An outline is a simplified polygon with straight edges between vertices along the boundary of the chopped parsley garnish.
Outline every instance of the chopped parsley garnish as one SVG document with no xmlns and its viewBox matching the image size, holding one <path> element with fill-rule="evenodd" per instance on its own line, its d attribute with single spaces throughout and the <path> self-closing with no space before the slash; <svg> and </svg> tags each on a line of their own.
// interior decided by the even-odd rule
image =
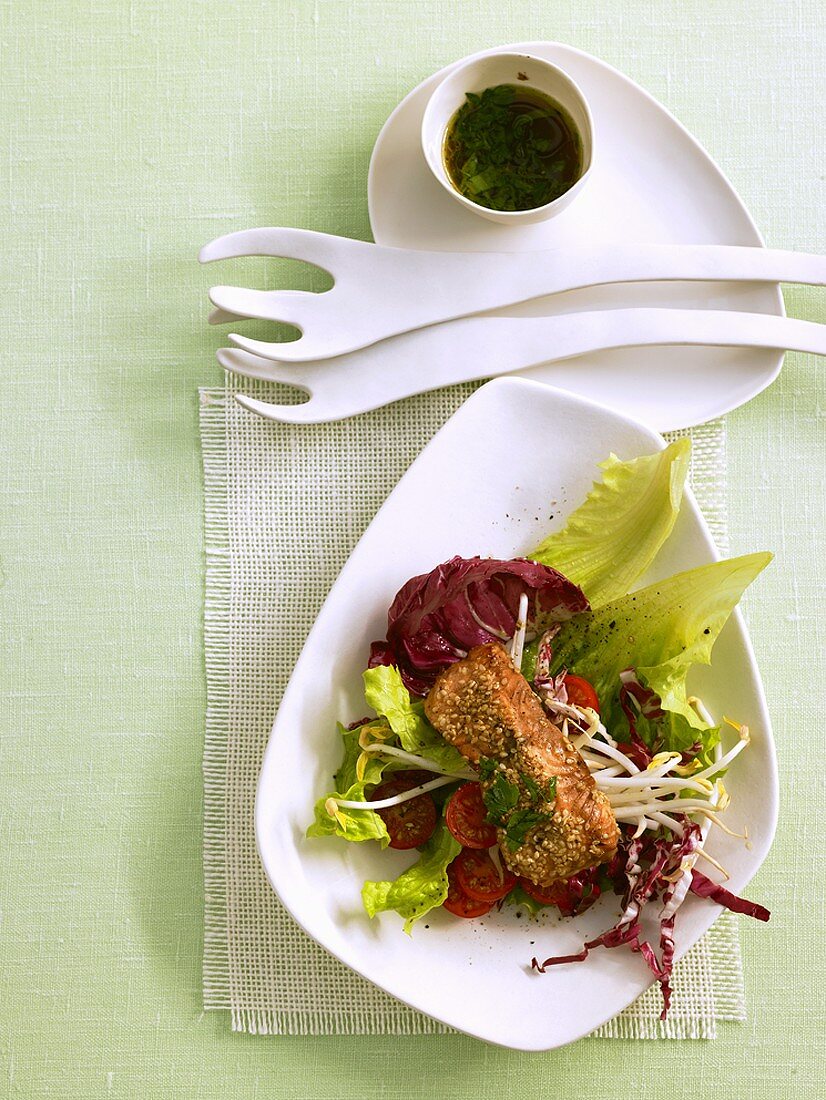
<svg viewBox="0 0 826 1100">
<path fill-rule="evenodd" d="M 524 773 L 521 773 L 521 780 L 531 800 L 535 802 L 540 801 L 554 801 L 556 796 L 556 777 L 551 777 L 544 791 L 532 777 Z"/>
<path fill-rule="evenodd" d="M 479 770 L 481 779 L 486 780 L 497 770 L 497 764 L 495 760 L 487 757 L 480 757 L 479 762 Z"/>
<path fill-rule="evenodd" d="M 503 825 L 506 817 L 516 807 L 519 797 L 519 787 L 515 784 L 509 782 L 502 773 L 498 772 L 492 784 L 483 794 L 483 800 L 488 812 L 488 820 L 497 825 Z"/>
<path fill-rule="evenodd" d="M 533 801 L 539 800 L 541 794 L 539 786 L 531 776 L 523 773 L 521 777 L 527 791 L 530 797 Z"/>
<path fill-rule="evenodd" d="M 505 828 L 505 838 L 510 849 L 516 849 L 523 844 L 529 831 L 541 822 L 549 819 L 550 815 L 528 809 L 521 809 L 515 811 L 510 817 Z"/>
<path fill-rule="evenodd" d="M 543 820 L 549 820 L 551 814 L 527 807 L 516 809 L 522 792 L 518 784 L 510 782 L 498 768 L 497 761 L 482 757 L 479 762 L 480 778 L 490 784 L 482 795 L 487 811 L 487 821 L 503 829 L 508 847 L 514 849 L 522 846 L 529 831 Z M 544 789 L 529 775 L 520 772 L 520 782 L 532 802 L 554 801 L 556 793 L 556 777 L 551 777 Z"/>
</svg>

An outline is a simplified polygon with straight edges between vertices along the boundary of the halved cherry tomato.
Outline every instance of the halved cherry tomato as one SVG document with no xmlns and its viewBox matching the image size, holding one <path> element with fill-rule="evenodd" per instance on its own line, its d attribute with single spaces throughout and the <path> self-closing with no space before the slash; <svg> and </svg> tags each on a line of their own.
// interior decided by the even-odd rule
<svg viewBox="0 0 826 1100">
<path fill-rule="evenodd" d="M 429 839 L 435 828 L 437 817 L 436 806 L 429 792 L 390 807 L 376 811 L 384 822 L 390 837 L 389 847 L 396 849 L 406 850 L 418 847 Z M 395 773 L 374 789 L 368 801 L 376 801 L 398 795 L 433 778 L 432 772 L 407 770 Z"/>
<path fill-rule="evenodd" d="M 590 682 L 579 676 L 567 674 L 564 681 L 568 697 L 568 702 L 574 706 L 591 708 L 599 714 L 600 708 L 598 696 L 594 688 Z"/>
<path fill-rule="evenodd" d="M 563 881 L 556 882 L 548 886 L 541 886 L 521 876 L 518 881 L 520 886 L 529 896 L 542 905 L 556 905 L 565 904 L 567 900 L 567 884 Z"/>
<path fill-rule="evenodd" d="M 443 903 L 443 907 L 456 916 L 467 918 L 479 917 L 489 912 L 493 906 L 494 902 L 482 901 L 470 897 L 459 885 L 456 869 L 456 859 L 447 868 L 449 888 L 447 897 Z"/>
<path fill-rule="evenodd" d="M 455 868 L 457 883 L 470 898 L 481 901 L 494 902 L 504 898 L 517 882 L 516 876 L 502 863 L 502 875 L 488 852 L 479 850 L 464 848 L 452 863 Z"/>
<path fill-rule="evenodd" d="M 445 821 L 450 832 L 463 847 L 477 849 L 486 849 L 496 844 L 497 834 L 494 826 L 485 821 L 487 810 L 483 801 L 481 789 L 477 782 L 467 782 L 457 789 L 448 801 L 445 813 Z"/>
</svg>

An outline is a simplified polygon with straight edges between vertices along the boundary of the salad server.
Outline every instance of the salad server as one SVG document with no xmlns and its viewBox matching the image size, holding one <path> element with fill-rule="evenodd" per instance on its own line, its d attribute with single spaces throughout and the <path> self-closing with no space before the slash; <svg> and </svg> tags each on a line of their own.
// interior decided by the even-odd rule
<svg viewBox="0 0 826 1100">
<path fill-rule="evenodd" d="M 224 368 L 247 377 L 291 385 L 307 393 L 310 399 L 302 404 L 274 404 L 244 395 L 235 395 L 239 403 L 262 417 L 288 423 L 315 423 L 342 419 L 439 387 L 504 374 L 607 349 L 653 345 L 685 345 L 774 348 L 826 355 L 826 326 L 813 322 L 770 315 L 731 311 L 632 308 L 527 318 L 471 317 L 398 336 L 391 341 L 332 359 L 305 363 L 281 363 L 238 349 L 218 349 L 217 359 Z"/>
<path fill-rule="evenodd" d="M 231 333 L 230 340 L 248 352 L 285 363 L 317 360 L 342 355 L 403 332 L 556 293 L 611 283 L 662 281 L 712 281 L 789 282 L 826 286 L 826 257 L 808 253 L 729 245 L 602 245 L 528 253 L 440 252 L 392 248 L 318 232 L 291 228 L 262 228 L 236 232 L 217 238 L 200 251 L 201 262 L 256 255 L 302 260 L 325 270 L 336 280 L 332 289 L 320 293 L 290 290 L 266 291 L 229 286 L 214 286 L 208 294 L 216 309 L 210 317 L 212 324 L 248 318 L 285 322 L 302 330 L 299 340 L 271 343 Z"/>
</svg>

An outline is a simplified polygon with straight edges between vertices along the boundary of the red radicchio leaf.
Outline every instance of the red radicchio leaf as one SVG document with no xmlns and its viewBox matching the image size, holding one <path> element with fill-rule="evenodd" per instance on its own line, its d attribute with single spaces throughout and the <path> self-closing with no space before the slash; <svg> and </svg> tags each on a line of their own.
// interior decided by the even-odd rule
<svg viewBox="0 0 826 1100">
<path fill-rule="evenodd" d="M 556 678 L 552 677 L 550 672 L 553 654 L 552 641 L 561 628 L 560 624 L 555 624 L 544 632 L 538 643 L 534 681 L 542 684 L 547 687 L 552 687 L 556 698 L 563 702 L 567 703 L 567 692 L 564 688 L 564 682 L 565 672 L 559 674 Z"/>
<path fill-rule="evenodd" d="M 627 669 L 620 673 L 621 686 L 619 697 L 620 705 L 629 724 L 630 742 L 622 742 L 625 753 L 640 769 L 644 770 L 653 758 L 653 753 L 639 736 L 636 725 L 638 713 L 649 719 L 663 718 L 664 714 L 659 696 L 641 683 L 633 669 Z"/>
<path fill-rule="evenodd" d="M 616 925 L 596 938 L 584 944 L 581 952 L 571 955 L 552 957 L 541 963 L 534 957 L 531 961 L 531 968 L 543 974 L 548 966 L 584 961 L 594 947 L 613 948 L 624 945 L 641 954 L 660 985 L 663 999 L 662 1019 L 666 1019 L 671 1000 L 670 978 L 673 966 L 675 946 L 674 936 L 675 914 L 683 896 L 674 899 L 684 859 L 694 854 L 701 842 L 702 836 L 699 825 L 682 815 L 683 835 L 671 838 L 656 837 L 648 841 L 637 839 L 627 844 L 625 871 L 627 885 L 623 900 L 623 911 Z M 767 922 L 770 914 L 764 907 L 737 897 L 693 868 L 690 891 L 733 910 Z M 644 905 L 661 895 L 662 904 L 659 918 L 660 930 L 660 959 L 650 943 L 642 939 L 641 917 Z"/>
<path fill-rule="evenodd" d="M 734 912 L 751 916 L 766 923 L 770 918 L 770 911 L 759 904 L 737 896 L 695 869 L 692 873 L 691 892 L 701 897 L 708 898 L 729 909 Z"/>
<path fill-rule="evenodd" d="M 635 671 L 629 668 L 620 673 L 621 684 L 619 702 L 629 724 L 630 739 L 625 750 L 627 756 L 641 769 L 646 768 L 662 743 L 660 738 L 650 749 L 641 738 L 637 730 L 637 714 L 651 720 L 661 719 L 665 716 L 659 695 L 641 683 Z M 697 740 L 687 749 L 682 752 L 682 764 L 688 764 L 693 760 L 702 748 L 702 742 Z"/>
<path fill-rule="evenodd" d="M 387 639 L 371 645 L 370 668 L 382 664 L 396 664 L 409 691 L 417 695 L 426 695 L 440 671 L 464 657 L 473 646 L 510 639 L 515 630 L 520 597 L 525 592 L 529 597 L 528 624 L 533 625 L 564 621 L 590 607 L 581 589 L 553 568 L 523 559 L 505 560 L 475 558 L 465 559 L 457 556 L 428 573 L 412 578 L 398 592 L 388 612 Z"/>
<path fill-rule="evenodd" d="M 364 725 L 374 720 L 367 716 L 350 723 L 346 728 L 348 732 L 354 731 Z"/>
<path fill-rule="evenodd" d="M 566 880 L 556 883 L 553 892 L 553 903 L 558 909 L 561 915 L 567 917 L 578 915 L 586 910 L 600 898 L 601 892 L 600 878 L 603 868 L 598 866 L 584 870 Z"/>
</svg>

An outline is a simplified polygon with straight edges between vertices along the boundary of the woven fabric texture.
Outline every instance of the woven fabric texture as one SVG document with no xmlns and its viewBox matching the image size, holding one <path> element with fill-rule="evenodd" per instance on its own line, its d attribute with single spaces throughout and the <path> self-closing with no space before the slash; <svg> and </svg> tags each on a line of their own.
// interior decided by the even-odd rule
<svg viewBox="0 0 826 1100">
<path fill-rule="evenodd" d="M 225 390 L 201 390 L 201 426 L 205 481 L 207 570 L 205 630 L 208 704 L 204 760 L 206 921 L 204 976 L 205 1007 L 231 1010 L 233 1028 L 261 1034 L 427 1033 L 447 1030 L 357 977 L 312 942 L 283 910 L 265 879 L 256 851 L 252 814 L 257 776 L 278 701 L 321 602 L 366 524 L 422 447 L 474 388 L 469 385 L 435 392 L 346 422 L 308 427 L 277 425 L 252 416 L 232 399 L 237 389 L 271 400 L 275 388 L 228 376 Z M 725 912 L 675 969 L 673 1008 L 667 1021 L 660 1022 L 661 999 L 656 985 L 594 1034 L 612 1038 L 713 1038 L 718 1019 L 744 1019 L 742 970 L 735 918 Z M 717 421 L 693 430 L 691 483 L 721 551 L 727 550 L 725 425 Z"/>
</svg>

